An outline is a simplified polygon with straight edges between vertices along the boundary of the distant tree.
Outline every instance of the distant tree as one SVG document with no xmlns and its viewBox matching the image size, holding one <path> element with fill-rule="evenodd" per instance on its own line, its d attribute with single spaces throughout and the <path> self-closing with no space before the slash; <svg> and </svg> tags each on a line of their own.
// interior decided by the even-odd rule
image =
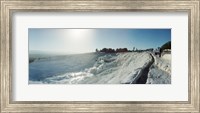
<svg viewBox="0 0 200 113">
<path fill-rule="evenodd" d="M 161 51 L 161 52 L 166 49 L 171 49 L 171 41 L 168 41 L 168 42 L 162 45 L 160 49 Z"/>
<path fill-rule="evenodd" d="M 106 48 L 102 48 L 104 49 L 100 50 L 100 52 L 106 52 L 108 50 Z"/>
<path fill-rule="evenodd" d="M 144 51 L 149 51 L 153 52 L 153 48 L 149 48 Z"/>
<path fill-rule="evenodd" d="M 127 48 L 123 48 L 123 51 L 126 52 L 129 50 Z"/>
<path fill-rule="evenodd" d="M 115 50 L 111 48 L 102 48 L 104 49 L 100 50 L 100 52 L 109 53 L 115 53 Z"/>
<path fill-rule="evenodd" d="M 104 48 L 101 50 L 99 50 L 99 52 L 110 53 L 123 52 L 131 52 L 131 50 L 129 50 L 126 48 L 117 48 L 116 50 L 111 48 Z"/>
<path fill-rule="evenodd" d="M 94 51 L 99 52 L 99 50 L 97 49 Z"/>
<path fill-rule="evenodd" d="M 135 47 L 133 47 L 133 53 L 135 51 Z"/>
<path fill-rule="evenodd" d="M 116 52 L 128 52 L 128 49 L 126 48 L 118 48 L 117 47 Z"/>
</svg>

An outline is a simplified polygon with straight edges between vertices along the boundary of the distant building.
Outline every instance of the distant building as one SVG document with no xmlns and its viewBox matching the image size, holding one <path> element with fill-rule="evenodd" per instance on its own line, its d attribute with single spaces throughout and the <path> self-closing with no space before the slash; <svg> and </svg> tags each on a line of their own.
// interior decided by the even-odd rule
<svg viewBox="0 0 200 113">
<path fill-rule="evenodd" d="M 164 49 L 163 52 L 171 52 L 171 49 Z"/>
<path fill-rule="evenodd" d="M 161 56 L 165 55 L 166 54 L 171 54 L 171 49 L 164 49 L 161 54 Z"/>
<path fill-rule="evenodd" d="M 158 48 L 154 49 L 153 52 L 154 54 L 159 56 L 160 58 L 161 56 L 161 50 L 159 46 Z"/>
</svg>

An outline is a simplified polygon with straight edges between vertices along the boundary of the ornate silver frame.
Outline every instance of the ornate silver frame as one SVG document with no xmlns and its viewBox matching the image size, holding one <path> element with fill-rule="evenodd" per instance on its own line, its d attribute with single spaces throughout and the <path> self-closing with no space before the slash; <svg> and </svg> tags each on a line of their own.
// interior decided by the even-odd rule
<svg viewBox="0 0 200 113">
<path fill-rule="evenodd" d="M 0 78 L 1 80 L 0 85 L 1 107 L 0 112 L 186 112 L 195 113 L 200 112 L 200 97 L 199 99 L 200 93 L 199 81 L 200 69 L 200 59 L 199 55 L 200 49 L 199 50 L 200 45 L 199 28 L 200 0 L 73 0 L 9 0 L 1 0 L 1 28 L 0 49 L 1 49 L 0 56 L 0 62 L 1 66 L 0 71 Z M 189 101 L 158 101 L 154 102 L 150 101 L 133 102 L 119 101 L 115 101 L 111 102 L 107 101 L 100 102 L 96 101 L 86 101 L 72 102 L 74 101 L 62 102 L 56 101 L 52 102 L 40 101 L 35 102 L 31 101 L 21 102 L 12 101 L 12 58 L 11 60 L 12 54 L 12 23 L 11 19 L 14 12 L 24 12 L 28 12 L 57 11 L 68 11 L 73 12 L 80 11 L 99 12 L 112 11 L 116 12 L 139 11 L 144 11 L 151 12 L 149 11 L 164 12 L 172 12 L 187 11 L 189 14 L 189 29 L 189 46 L 188 50 L 189 54 L 189 67 L 188 65 L 189 73 L 189 82 L 188 86 L 189 88 L 188 93 Z"/>
</svg>

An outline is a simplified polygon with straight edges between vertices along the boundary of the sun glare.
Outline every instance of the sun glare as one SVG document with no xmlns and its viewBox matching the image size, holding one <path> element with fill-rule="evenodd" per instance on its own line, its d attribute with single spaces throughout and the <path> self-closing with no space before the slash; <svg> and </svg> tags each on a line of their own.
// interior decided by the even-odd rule
<svg viewBox="0 0 200 113">
<path fill-rule="evenodd" d="M 71 48 L 70 49 L 78 52 L 91 51 L 90 49 L 91 47 L 92 41 L 94 37 L 95 32 L 93 31 L 95 30 L 89 29 L 67 29 L 63 32 L 64 34 L 64 36 L 66 44 L 66 49 L 67 49 Z"/>
<path fill-rule="evenodd" d="M 71 40 L 76 41 L 81 41 L 90 39 L 93 33 L 93 31 L 89 29 L 69 29 L 68 31 L 67 29 L 67 34 Z"/>
</svg>

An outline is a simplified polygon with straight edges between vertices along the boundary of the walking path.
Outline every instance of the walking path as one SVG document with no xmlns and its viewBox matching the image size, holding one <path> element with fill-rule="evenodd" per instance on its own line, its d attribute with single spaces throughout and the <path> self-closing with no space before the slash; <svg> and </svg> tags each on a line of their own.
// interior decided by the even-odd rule
<svg viewBox="0 0 200 113">
<path fill-rule="evenodd" d="M 152 59 L 146 67 L 141 71 L 141 75 L 139 79 L 137 80 L 136 84 L 146 84 L 146 83 L 148 76 L 149 70 L 151 66 L 154 62 L 155 61 L 154 58 L 151 53 L 149 53 L 152 58 Z"/>
</svg>

